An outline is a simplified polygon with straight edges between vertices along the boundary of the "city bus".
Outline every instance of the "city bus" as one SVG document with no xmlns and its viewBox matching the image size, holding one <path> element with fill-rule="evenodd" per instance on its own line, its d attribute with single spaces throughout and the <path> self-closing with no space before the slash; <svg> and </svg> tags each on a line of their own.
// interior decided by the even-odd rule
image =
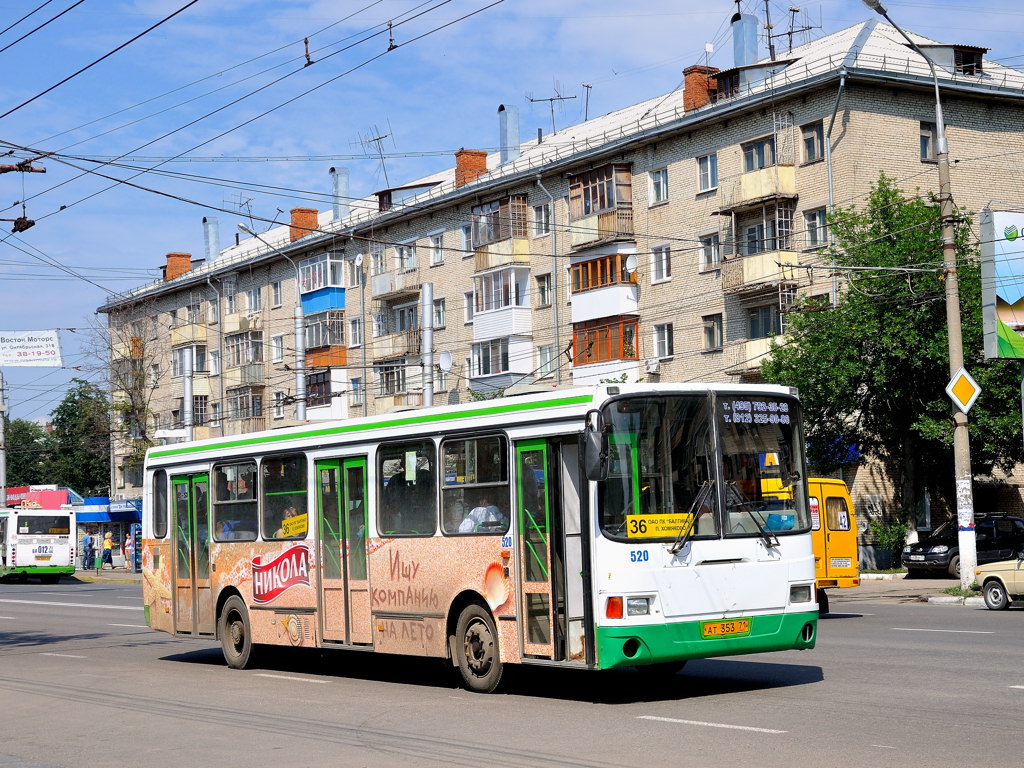
<svg viewBox="0 0 1024 768">
<path fill-rule="evenodd" d="M 0 555 L 0 578 L 38 576 L 43 583 L 57 583 L 62 575 L 74 575 L 77 549 L 75 511 L 74 506 L 65 504 L 58 509 L 45 509 L 35 502 L 23 502 L 20 506 L 0 509 L 0 544 L 2 548 Z"/>
<path fill-rule="evenodd" d="M 142 545 L 143 599 L 147 626 L 180 637 L 219 639 L 227 665 L 245 669 L 272 646 L 340 648 L 447 659 L 471 691 L 492 692 L 508 664 L 560 665 L 597 670 L 627 667 L 665 675 L 693 659 L 814 647 L 818 616 L 799 402 L 793 389 L 767 385 L 620 385 L 568 389 L 152 447 L 145 460 Z M 757 456 L 770 452 L 779 457 L 779 476 L 792 493 L 784 503 L 762 497 Z"/>
</svg>

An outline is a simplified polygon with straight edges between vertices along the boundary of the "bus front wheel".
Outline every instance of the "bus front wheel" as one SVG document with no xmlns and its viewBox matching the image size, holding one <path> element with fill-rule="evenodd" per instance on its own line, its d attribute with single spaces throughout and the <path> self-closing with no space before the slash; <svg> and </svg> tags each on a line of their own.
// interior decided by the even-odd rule
<svg viewBox="0 0 1024 768">
<path fill-rule="evenodd" d="M 248 614 L 244 601 L 239 596 L 235 595 L 228 598 L 223 607 L 219 621 L 218 633 L 220 638 L 224 657 L 229 667 L 235 669 L 245 669 L 254 661 L 254 651 Z"/>
<path fill-rule="evenodd" d="M 499 655 L 495 625 L 490 613 L 479 603 L 472 603 L 463 609 L 458 619 L 453 650 L 456 654 L 458 666 L 462 679 L 469 690 L 488 694 L 496 689 L 502 676 L 502 665 Z"/>
</svg>

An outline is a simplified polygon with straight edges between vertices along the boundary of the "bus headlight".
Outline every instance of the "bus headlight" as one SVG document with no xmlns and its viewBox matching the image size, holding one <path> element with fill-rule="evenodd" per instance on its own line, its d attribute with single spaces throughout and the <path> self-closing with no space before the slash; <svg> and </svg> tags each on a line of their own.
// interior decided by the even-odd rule
<svg viewBox="0 0 1024 768">
<path fill-rule="evenodd" d="M 791 585 L 789 598 L 791 603 L 800 603 L 811 602 L 812 591 L 810 585 Z"/>
<path fill-rule="evenodd" d="M 650 611 L 650 598 L 646 597 L 629 597 L 627 600 L 627 616 L 649 615 Z"/>
</svg>

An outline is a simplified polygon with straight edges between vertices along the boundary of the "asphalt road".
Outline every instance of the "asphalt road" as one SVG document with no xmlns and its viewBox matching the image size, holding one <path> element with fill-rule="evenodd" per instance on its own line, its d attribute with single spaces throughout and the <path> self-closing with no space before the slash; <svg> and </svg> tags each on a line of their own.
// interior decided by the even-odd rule
<svg viewBox="0 0 1024 768">
<path fill-rule="evenodd" d="M 855 589 L 832 595 L 832 614 L 821 620 L 818 647 L 811 651 L 691 662 L 683 673 L 655 684 L 633 671 L 596 673 L 540 668 L 510 669 L 503 693 L 487 696 L 465 693 L 439 662 L 350 652 L 279 652 L 257 670 L 227 670 L 213 641 L 176 639 L 144 628 L 137 583 L 68 583 L 56 586 L 0 584 L 0 697 L 4 710 L 0 740 L 0 768 L 112 765 L 178 766 L 462 766 L 475 764 L 566 768 L 669 765 L 818 766 L 1019 766 L 1024 687 L 1021 659 L 1024 607 L 997 613 L 982 608 L 921 604 L 910 589 Z"/>
</svg>

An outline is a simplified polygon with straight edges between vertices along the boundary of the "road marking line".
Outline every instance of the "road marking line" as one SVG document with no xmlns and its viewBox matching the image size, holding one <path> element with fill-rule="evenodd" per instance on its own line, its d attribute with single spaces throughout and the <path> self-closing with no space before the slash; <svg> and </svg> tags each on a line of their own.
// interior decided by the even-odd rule
<svg viewBox="0 0 1024 768">
<path fill-rule="evenodd" d="M 871 747 L 887 749 L 896 749 L 898 748 L 894 746 L 886 745 L 872 744 Z"/>
<path fill-rule="evenodd" d="M 747 726 L 681 719 L 655 716 L 638 716 L 637 719 L 641 719 L 672 723 L 738 730 L 762 733 L 777 734 L 784 734 L 789 731 Z"/>
<path fill-rule="evenodd" d="M 48 652 L 44 652 L 39 655 L 47 656 L 67 658 L 83 659 L 88 657 L 82 655 L 64 654 L 60 653 Z"/>
<path fill-rule="evenodd" d="M 52 606 L 63 607 L 86 608 L 103 608 L 117 610 L 132 610 L 143 611 L 143 606 L 122 606 L 95 604 L 57 602 L 49 602 L 9 599 L 0 599 L 0 603 L 17 604 L 24 604 L 38 606 Z"/>
<path fill-rule="evenodd" d="M 148 625 L 140 625 L 122 624 L 112 623 L 107 626 L 117 627 L 132 628 L 136 628 L 149 629 Z"/>
<path fill-rule="evenodd" d="M 294 681 L 321 684 L 325 684 L 329 681 L 316 679 L 272 674 L 262 673 L 255 673 L 255 676 Z"/>
<path fill-rule="evenodd" d="M 0 616 L 0 619 L 5 620 L 13 620 L 17 617 L 7 616 Z"/>
<path fill-rule="evenodd" d="M 1008 686 L 1012 689 L 1024 689 L 1024 685 L 1014 685 L 1012 686 Z"/>
<path fill-rule="evenodd" d="M 996 634 L 992 631 L 981 631 L 959 630 L 937 629 L 911 628 L 893 627 L 893 631 L 905 631 L 924 632 L 947 633 L 974 634 Z"/>
</svg>

